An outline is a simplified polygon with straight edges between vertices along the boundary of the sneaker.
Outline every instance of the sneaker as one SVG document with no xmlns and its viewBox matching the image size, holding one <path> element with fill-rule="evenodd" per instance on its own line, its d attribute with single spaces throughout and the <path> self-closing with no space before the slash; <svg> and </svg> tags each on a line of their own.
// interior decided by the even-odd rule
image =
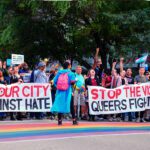
<svg viewBox="0 0 150 150">
<path fill-rule="evenodd" d="M 62 120 L 58 120 L 58 125 L 62 125 Z"/>
<path fill-rule="evenodd" d="M 147 122 L 150 122 L 150 119 L 148 118 L 143 119 Z"/>
<path fill-rule="evenodd" d="M 107 120 L 111 122 L 113 121 L 113 118 L 111 117 Z"/>
<path fill-rule="evenodd" d="M 87 120 L 87 117 L 86 116 L 82 116 L 81 119 L 82 120 Z"/>
<path fill-rule="evenodd" d="M 78 125 L 78 124 L 77 120 L 73 120 L 73 125 Z"/>
<path fill-rule="evenodd" d="M 138 124 L 140 122 L 140 118 L 137 118 L 136 121 Z"/>
<path fill-rule="evenodd" d="M 124 121 L 127 122 L 129 121 L 129 118 L 127 117 L 125 117 Z"/>
<path fill-rule="evenodd" d="M 139 121 L 142 122 L 144 122 L 142 123 L 146 122 L 144 118 L 143 118 Z"/>
<path fill-rule="evenodd" d="M 16 120 L 16 119 L 14 117 L 9 120 L 14 121 Z"/>
</svg>

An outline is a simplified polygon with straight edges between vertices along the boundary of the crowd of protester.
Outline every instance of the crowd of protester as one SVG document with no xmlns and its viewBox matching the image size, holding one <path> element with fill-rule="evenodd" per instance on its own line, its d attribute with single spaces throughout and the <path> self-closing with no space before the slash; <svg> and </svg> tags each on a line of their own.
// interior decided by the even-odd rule
<svg viewBox="0 0 150 150">
<path fill-rule="evenodd" d="M 71 65 L 70 61 L 67 61 L 62 65 L 63 69 L 59 69 L 59 68 L 55 66 L 51 67 L 50 72 L 46 74 L 46 63 L 42 61 L 37 64 L 33 70 L 30 70 L 28 64 L 24 63 L 20 65 L 18 65 L 7 67 L 5 62 L 0 61 L 0 84 L 8 85 L 16 83 L 51 83 L 51 90 L 52 100 L 53 106 L 51 112 L 44 113 L 42 112 L 7 112 L 9 113 L 0 112 L 0 120 L 8 120 L 9 117 L 11 121 L 12 120 L 35 119 L 45 119 L 43 118 L 52 119 L 57 119 L 60 126 L 62 123 L 62 117 L 69 119 L 72 117 L 73 121 L 73 124 L 78 124 L 77 120 L 98 121 L 128 121 L 143 122 L 150 121 L 150 114 L 149 110 L 138 112 L 133 112 L 116 114 L 104 115 L 89 115 L 88 98 L 88 86 L 101 86 L 110 89 L 118 87 L 122 85 L 136 84 L 145 83 L 150 81 L 150 72 L 144 70 L 146 69 L 142 66 L 139 67 L 139 71 L 137 75 L 133 76 L 132 72 L 132 68 L 128 68 L 124 71 L 124 61 L 121 57 L 118 63 L 116 60 L 114 60 L 110 69 L 104 70 L 101 59 L 98 57 L 100 49 L 97 47 L 93 66 L 86 75 L 82 75 L 82 66 L 77 66 L 75 72 L 71 72 Z M 59 75 L 64 73 L 68 71 L 68 75 L 70 83 L 69 87 L 63 94 L 58 90 L 56 85 L 58 80 Z M 65 111 L 58 109 L 58 105 L 62 106 L 66 102 L 60 99 L 68 100 L 70 104 L 65 106 Z M 116 69 L 116 64 L 119 63 L 119 69 Z M 25 77 L 28 73 L 30 77 Z M 58 112 L 58 116 L 57 116 L 55 112 Z M 66 115 L 64 113 L 70 113 Z"/>
</svg>

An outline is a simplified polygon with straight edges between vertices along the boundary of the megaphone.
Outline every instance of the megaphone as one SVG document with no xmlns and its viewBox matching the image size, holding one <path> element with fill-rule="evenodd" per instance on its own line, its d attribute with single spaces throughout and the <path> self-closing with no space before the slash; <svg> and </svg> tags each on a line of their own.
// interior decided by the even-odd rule
<svg viewBox="0 0 150 150">
<path fill-rule="evenodd" d="M 146 55 L 144 56 L 139 58 L 134 62 L 138 64 L 140 63 L 144 63 L 147 59 L 148 55 Z"/>
</svg>

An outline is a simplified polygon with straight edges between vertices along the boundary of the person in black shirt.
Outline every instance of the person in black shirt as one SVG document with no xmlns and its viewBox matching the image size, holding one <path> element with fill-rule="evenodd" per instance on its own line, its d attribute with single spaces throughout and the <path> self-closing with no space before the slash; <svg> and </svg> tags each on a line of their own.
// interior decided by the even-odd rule
<svg viewBox="0 0 150 150">
<path fill-rule="evenodd" d="M 23 79 L 21 77 L 18 72 L 19 72 L 18 66 L 14 66 L 13 69 L 12 75 L 10 79 L 10 84 L 19 83 L 23 83 Z M 17 112 L 17 116 L 16 119 L 18 120 L 22 120 L 22 116 L 21 112 Z M 14 115 L 14 114 L 12 111 L 10 114 L 10 118 L 11 120 L 15 120 Z"/>
<path fill-rule="evenodd" d="M 126 79 L 128 80 L 128 84 L 134 84 L 134 78 L 132 76 L 132 69 L 130 68 L 128 68 L 126 72 Z"/>
</svg>

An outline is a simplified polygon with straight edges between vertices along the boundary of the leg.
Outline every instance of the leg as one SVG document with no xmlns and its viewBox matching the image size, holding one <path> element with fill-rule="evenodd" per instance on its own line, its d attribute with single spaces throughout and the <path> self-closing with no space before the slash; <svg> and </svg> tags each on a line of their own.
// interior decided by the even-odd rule
<svg viewBox="0 0 150 150">
<path fill-rule="evenodd" d="M 58 113 L 58 125 L 62 125 L 62 113 Z"/>
<path fill-rule="evenodd" d="M 72 95 L 70 107 L 72 108 L 70 108 L 73 122 L 73 125 L 77 125 L 78 123 L 76 119 L 74 107 L 75 107 L 74 104 L 74 97 Z"/>
</svg>

